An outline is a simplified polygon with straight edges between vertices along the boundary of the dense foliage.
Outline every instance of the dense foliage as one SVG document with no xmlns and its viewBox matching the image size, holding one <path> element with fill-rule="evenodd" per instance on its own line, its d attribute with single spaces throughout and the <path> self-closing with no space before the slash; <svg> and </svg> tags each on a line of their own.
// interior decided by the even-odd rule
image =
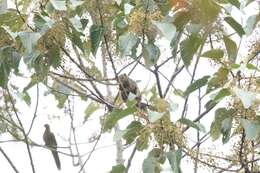
<svg viewBox="0 0 260 173">
<path fill-rule="evenodd" d="M 142 168 L 144 173 L 155 173 L 163 171 L 166 161 L 170 164 L 173 173 L 179 173 L 182 169 L 181 159 L 188 159 L 194 161 L 194 173 L 200 164 L 212 170 L 239 172 L 260 172 L 259 162 L 260 112 L 260 93 L 259 52 L 260 48 L 259 21 L 259 3 L 251 0 L 174 0 L 89 0 L 85 1 L 69 0 L 38 0 L 34 1 L 16 0 L 14 9 L 6 10 L 0 14 L 0 76 L 1 96 L 0 133 L 8 133 L 16 140 L 23 141 L 27 146 L 27 150 L 30 157 L 30 146 L 35 145 L 28 132 L 25 131 L 16 102 L 21 101 L 14 96 L 22 96 L 23 101 L 31 106 L 31 97 L 28 91 L 32 88 L 45 87 L 48 91 L 45 95 L 54 95 L 58 102 L 58 107 L 63 110 L 72 97 L 78 97 L 87 104 L 85 115 L 73 115 L 84 116 L 84 123 L 97 111 L 103 110 L 105 113 L 100 116 L 100 134 L 93 137 L 92 142 L 98 142 L 103 133 L 112 133 L 114 128 L 117 146 L 135 146 L 130 158 L 118 158 L 118 165 L 111 165 L 111 173 L 119 173 L 131 171 L 130 165 L 136 150 L 150 153 L 143 159 Z M 216 151 L 202 152 L 201 147 L 205 141 L 212 143 L 219 139 L 230 147 L 229 153 L 221 154 Z M 21 89 L 15 82 L 17 78 L 29 78 L 29 84 Z M 125 117 L 129 119 L 124 129 L 120 130 L 118 126 Z M 248 14 L 246 9 L 254 9 L 256 13 Z M 80 167 L 84 170 L 85 162 L 81 162 Z M 37 108 L 32 119 L 37 118 Z M 31 169 L 35 172 L 32 159 Z M 212 114 L 216 115 L 212 121 Z"/>
</svg>

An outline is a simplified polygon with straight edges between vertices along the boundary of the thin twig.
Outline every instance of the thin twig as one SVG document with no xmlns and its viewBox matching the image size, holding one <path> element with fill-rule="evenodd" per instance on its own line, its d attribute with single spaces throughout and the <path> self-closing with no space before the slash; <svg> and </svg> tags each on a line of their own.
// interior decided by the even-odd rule
<svg viewBox="0 0 260 173">
<path fill-rule="evenodd" d="M 1 152 L 4 156 L 13 169 L 16 173 L 20 173 L 19 172 L 11 160 L 8 156 L 4 151 L 1 146 L 0 149 Z"/>
<path fill-rule="evenodd" d="M 37 112 L 39 100 L 39 85 L 38 87 L 39 84 L 36 85 L 37 90 L 36 95 L 36 102 L 34 114 L 33 118 L 31 122 L 30 127 L 27 133 L 27 137 L 29 135 L 32 128 L 37 115 Z"/>
<path fill-rule="evenodd" d="M 29 144 L 28 138 L 26 134 L 22 123 L 16 110 L 15 105 L 10 92 L 8 86 L 6 86 L 6 90 L 10 99 L 10 101 L 12 105 L 13 110 L 18 121 L 21 128 L 21 130 L 25 139 L 25 142 L 27 149 L 29 157 L 32 170 L 33 173 L 35 173 L 35 169 L 32 156 Z"/>
<path fill-rule="evenodd" d="M 128 160 L 128 162 L 126 168 L 125 173 L 128 173 L 129 169 L 130 169 L 131 163 L 136 152 L 137 148 L 136 146 L 135 146 Z"/>
</svg>

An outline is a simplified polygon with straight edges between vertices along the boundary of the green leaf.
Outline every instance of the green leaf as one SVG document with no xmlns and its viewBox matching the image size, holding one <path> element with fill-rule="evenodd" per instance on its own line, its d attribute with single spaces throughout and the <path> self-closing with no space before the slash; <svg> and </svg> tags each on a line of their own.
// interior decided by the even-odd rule
<svg viewBox="0 0 260 173">
<path fill-rule="evenodd" d="M 181 171 L 180 166 L 182 157 L 182 153 L 181 149 L 177 149 L 179 150 L 172 152 L 174 151 L 170 151 L 166 153 L 167 159 L 168 159 L 172 169 L 173 173 L 181 173 Z"/>
<path fill-rule="evenodd" d="M 178 120 L 179 122 L 188 126 L 196 129 L 204 133 L 206 133 L 206 131 L 205 127 L 201 124 L 197 122 L 194 122 L 186 118 L 182 118 Z"/>
<path fill-rule="evenodd" d="M 216 61 L 220 61 L 224 55 L 224 54 L 223 50 L 219 49 L 214 49 L 210 50 L 206 52 L 201 55 L 202 57 L 206 57 Z"/>
<path fill-rule="evenodd" d="M 125 33 L 125 34 L 120 36 L 118 40 L 118 47 L 122 55 L 122 56 L 126 56 L 131 55 L 132 50 L 136 45 L 138 43 L 139 39 L 135 34 L 131 33 Z"/>
<path fill-rule="evenodd" d="M 33 19 L 34 25 L 37 29 L 38 30 L 42 32 L 44 32 L 51 28 L 54 23 L 54 21 L 48 17 L 47 16 L 43 16 L 37 13 L 35 15 L 34 13 Z"/>
<path fill-rule="evenodd" d="M 233 63 L 235 63 L 237 55 L 237 51 L 238 51 L 236 43 L 228 37 L 226 36 L 222 37 L 224 38 L 225 48 L 226 46 L 228 56 L 230 61 Z"/>
<path fill-rule="evenodd" d="M 104 28 L 103 26 L 94 24 L 94 25 L 91 26 L 90 31 L 91 46 L 91 50 L 94 56 L 95 56 L 98 48 L 102 39 L 104 32 Z"/>
<path fill-rule="evenodd" d="M 122 135 L 125 140 L 126 140 L 126 144 L 131 144 L 136 138 L 139 134 L 139 133 L 144 126 L 139 122 L 138 121 L 134 121 L 132 122 L 127 126 L 126 131 L 123 135 Z"/>
<path fill-rule="evenodd" d="M 205 106 L 207 110 L 208 110 L 208 109 L 213 107 L 217 104 L 224 98 L 230 95 L 231 95 L 231 93 L 229 89 L 228 88 L 224 88 L 220 90 L 214 97 L 215 98 L 213 98 L 207 102 Z"/>
<path fill-rule="evenodd" d="M 147 44 L 145 44 L 144 47 L 143 52 L 143 56 L 145 61 L 145 65 L 148 67 L 155 65 L 160 56 L 160 49 L 155 45 L 151 43 Z"/>
<path fill-rule="evenodd" d="M 158 148 L 154 148 L 148 153 L 148 157 L 152 157 L 156 159 L 160 164 L 163 164 L 164 163 L 166 159 L 166 155 L 165 155 L 164 151 Z"/>
<path fill-rule="evenodd" d="M 195 81 L 190 85 L 189 85 L 184 93 L 184 96 L 188 96 L 189 94 L 205 85 L 206 85 L 210 76 L 205 76 Z"/>
<path fill-rule="evenodd" d="M 48 56 L 48 65 L 49 65 L 55 68 L 59 67 L 59 66 L 61 63 L 60 51 L 59 46 L 55 45 L 54 45 L 49 49 L 48 50 L 48 51 L 46 55 L 47 58 Z"/>
<path fill-rule="evenodd" d="M 258 70 L 258 68 L 254 65 L 250 63 L 248 63 L 247 65 L 246 63 L 246 68 L 252 70 Z"/>
<path fill-rule="evenodd" d="M 30 76 L 31 80 L 27 86 L 23 89 L 23 92 L 25 92 L 35 85 L 35 84 L 39 83 L 42 79 L 36 74 L 33 74 L 31 77 Z"/>
<path fill-rule="evenodd" d="M 111 171 L 108 173 L 124 173 L 126 169 L 124 166 L 125 165 L 120 164 L 119 165 L 113 166 Z"/>
<path fill-rule="evenodd" d="M 93 114 L 99 107 L 99 105 L 95 102 L 91 102 L 87 107 L 85 111 L 84 123 L 83 121 L 84 124 L 86 121 L 87 121 L 91 114 Z"/>
<path fill-rule="evenodd" d="M 207 90 L 206 92 L 208 93 L 220 87 L 224 86 L 228 79 L 228 75 L 229 71 L 226 67 L 220 67 L 219 69 L 213 76 L 209 81 L 208 83 Z"/>
<path fill-rule="evenodd" d="M 257 24 L 260 19 L 260 14 L 254 14 L 256 15 L 252 15 L 247 18 L 246 22 L 245 31 L 247 36 L 248 36 L 252 33 L 255 28 Z"/>
<path fill-rule="evenodd" d="M 17 53 L 15 49 L 11 47 L 7 46 L 5 46 L 0 48 L 0 87 L 5 87 L 8 82 L 9 76 L 12 69 L 16 70 L 13 72 L 18 73 L 18 68 L 21 57 L 21 55 Z"/>
<path fill-rule="evenodd" d="M 176 27 L 171 23 L 164 22 L 152 21 L 152 22 L 156 27 L 161 34 L 168 40 L 171 42 L 174 37 L 176 33 Z"/>
<path fill-rule="evenodd" d="M 235 87 L 233 90 L 238 98 L 241 100 L 243 105 L 245 109 L 247 109 L 252 106 L 256 99 L 257 99 L 256 97 L 257 93 L 249 91 L 248 91 Z"/>
<path fill-rule="evenodd" d="M 229 3 L 233 5 L 239 9 L 240 9 L 240 2 L 237 0 L 227 0 Z"/>
<path fill-rule="evenodd" d="M 242 27 L 234 18 L 230 17 L 225 17 L 224 19 L 237 33 L 241 38 L 245 33 L 244 29 Z"/>
<path fill-rule="evenodd" d="M 202 42 L 200 36 L 196 34 L 192 34 L 192 35 L 184 40 L 180 43 L 181 55 L 181 57 L 185 65 L 185 66 L 189 66 L 191 62 L 194 55 L 197 51 Z"/>
<path fill-rule="evenodd" d="M 22 93 L 23 99 L 28 106 L 32 105 L 31 104 L 31 98 L 29 94 L 27 93 L 29 92 L 24 92 Z"/>
<path fill-rule="evenodd" d="M 246 138 L 250 140 L 257 140 L 259 138 L 260 130 L 260 124 L 257 122 L 244 119 L 241 118 L 240 121 L 242 125 L 245 130 Z"/>
<path fill-rule="evenodd" d="M 160 171 L 160 166 L 159 164 L 154 157 L 146 157 L 148 158 L 144 159 L 142 167 L 143 173 L 159 173 Z"/>
<path fill-rule="evenodd" d="M 179 10 L 181 11 L 176 11 L 174 15 L 174 20 L 173 24 L 176 26 L 177 30 L 181 30 L 189 21 L 191 17 L 190 12 L 183 10 Z"/>
<path fill-rule="evenodd" d="M 26 51 L 28 54 L 33 53 L 35 47 L 39 38 L 41 37 L 40 33 L 32 32 L 23 32 L 19 33 L 19 36 L 23 45 L 23 46 L 26 50 Z"/>
<path fill-rule="evenodd" d="M 220 90 L 214 98 L 213 101 L 218 103 L 220 101 L 227 96 L 231 95 L 231 93 L 229 89 L 228 88 L 224 88 Z"/>
<path fill-rule="evenodd" d="M 104 122 L 104 131 L 106 131 L 112 129 L 114 126 L 118 121 L 119 120 L 127 116 L 128 115 L 133 113 L 136 112 L 136 107 L 134 106 L 130 107 L 127 107 L 127 108 L 123 110 L 119 109 L 116 109 L 116 108 L 106 116 L 106 118 Z"/>
<path fill-rule="evenodd" d="M 67 10 L 66 5 L 66 1 L 60 0 L 50 0 L 51 3 L 56 10 L 61 11 L 66 11 Z"/>
<path fill-rule="evenodd" d="M 227 118 L 222 121 L 221 131 L 222 135 L 222 140 L 223 144 L 227 143 L 229 141 L 231 132 L 233 118 L 231 117 Z"/>
<path fill-rule="evenodd" d="M 63 108 L 65 103 L 66 102 L 68 98 L 68 94 L 70 94 L 71 90 L 71 89 L 60 83 L 56 82 L 54 82 L 52 88 L 55 90 L 51 91 L 55 97 L 55 98 L 58 102 L 58 106 L 59 108 Z M 66 82 L 65 80 L 64 82 Z"/>
<path fill-rule="evenodd" d="M 16 10 L 7 10 L 7 11 L 0 14 L 0 26 L 9 26 L 12 31 L 20 31 L 22 27 L 24 24 L 24 23 L 22 19 L 22 18 L 26 20 L 27 16 L 25 14 L 21 14 L 19 15 Z"/>
<path fill-rule="evenodd" d="M 164 116 L 164 113 L 154 111 L 150 111 L 149 109 L 148 114 L 148 118 L 151 123 L 153 123 L 160 119 Z"/>
<path fill-rule="evenodd" d="M 226 137 L 229 137 L 231 128 L 232 126 L 232 116 L 235 112 L 235 110 L 234 109 L 218 108 L 215 112 L 215 118 L 211 125 L 210 130 L 210 134 L 212 138 L 213 141 L 217 140 L 220 136 L 220 134 L 223 134 L 223 139 L 222 137 L 223 142 L 227 142 L 225 141 L 229 138 Z"/>
</svg>

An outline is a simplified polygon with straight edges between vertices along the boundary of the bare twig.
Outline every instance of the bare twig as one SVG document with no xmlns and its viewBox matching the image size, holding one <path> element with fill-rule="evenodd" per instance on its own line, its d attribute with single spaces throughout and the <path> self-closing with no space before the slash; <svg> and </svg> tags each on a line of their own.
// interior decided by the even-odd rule
<svg viewBox="0 0 260 173">
<path fill-rule="evenodd" d="M 20 173 L 19 172 L 11 160 L 8 156 L 4 151 L 2 148 L 3 147 L 0 147 L 0 151 L 4 156 L 13 169 L 16 173 Z"/>
<path fill-rule="evenodd" d="M 130 169 L 131 163 L 136 152 L 137 148 L 136 146 L 135 146 L 128 160 L 128 162 L 126 168 L 125 173 L 128 173 L 129 169 Z"/>
<path fill-rule="evenodd" d="M 10 92 L 8 88 L 8 86 L 6 86 L 6 90 L 10 99 L 10 101 L 12 105 L 13 110 L 18 121 L 21 128 L 21 130 L 25 139 L 25 142 L 29 157 L 32 170 L 33 173 L 35 173 L 35 169 L 32 156 L 29 144 L 28 138 L 26 134 L 25 130 L 22 123 L 16 110 L 14 102 Z"/>
<path fill-rule="evenodd" d="M 38 87 L 39 84 L 36 85 L 37 90 L 36 95 L 36 102 L 34 114 L 33 119 L 32 119 L 30 127 L 27 133 L 27 137 L 29 135 L 34 123 L 35 119 L 37 115 L 37 112 L 39 100 L 39 85 Z"/>
</svg>

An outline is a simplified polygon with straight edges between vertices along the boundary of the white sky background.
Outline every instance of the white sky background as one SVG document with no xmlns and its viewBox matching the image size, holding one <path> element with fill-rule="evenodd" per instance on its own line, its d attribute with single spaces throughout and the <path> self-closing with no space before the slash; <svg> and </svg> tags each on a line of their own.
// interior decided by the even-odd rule
<svg viewBox="0 0 260 173">
<path fill-rule="evenodd" d="M 44 97 L 43 95 L 46 90 L 47 89 L 40 84 L 40 97 L 37 115 L 33 128 L 30 134 L 30 138 L 35 142 L 39 144 L 44 144 L 42 137 L 42 135 L 45 129 L 44 124 L 49 123 L 52 131 L 54 132 L 59 146 L 64 147 L 68 146 L 68 142 L 63 139 L 69 136 L 70 119 L 69 116 L 64 114 L 63 110 L 59 110 L 56 106 L 58 102 L 51 96 Z M 87 173 L 102 173 L 109 172 L 115 163 L 116 155 L 116 149 L 113 140 L 113 131 L 110 133 L 106 133 L 102 135 L 97 147 L 102 149 L 95 150 L 90 160 L 86 163 L 85 169 Z M 75 98 L 75 109 L 74 116 L 75 126 L 80 127 L 77 131 L 78 143 L 86 143 L 79 145 L 81 154 L 91 151 L 94 143 L 86 144 L 89 138 L 92 134 L 99 133 L 100 128 L 98 116 L 102 115 L 102 112 L 98 112 L 93 116 L 91 116 L 89 121 L 82 125 L 86 104 Z M 80 168 L 72 166 L 72 158 L 59 153 L 61 163 L 61 171 L 58 171 L 50 151 L 40 147 L 31 147 L 32 155 L 37 173 L 54 173 L 58 172 L 63 173 L 77 173 Z M 2 143 L 1 142 L 11 138 L 5 134 L 1 134 L 0 137 L 0 145 L 11 159 L 18 170 L 22 173 L 29 173 L 31 170 L 29 159 L 25 144 L 16 142 Z M 17 98 L 17 106 L 19 109 L 21 118 L 27 132 L 34 113 L 36 98 L 36 87 L 34 87 L 29 90 L 33 104 L 29 107 Z M 138 84 L 140 88 L 144 88 L 150 80 L 151 84 L 154 80 L 154 77 L 152 76 L 140 66 L 131 76 L 131 78 L 135 77 L 136 80 L 143 80 Z M 147 152 L 137 152 L 133 160 L 129 173 L 137 173 L 142 172 L 141 168 L 143 160 L 147 155 Z M 13 171 L 6 159 L 0 153 L 0 173 L 12 173 Z M 206 61 L 199 65 L 198 71 L 196 78 L 204 76 L 206 71 L 212 70 L 212 67 L 206 68 L 209 65 Z M 182 89 L 187 87 L 189 80 L 183 80 L 186 76 L 180 76 L 176 79 L 179 85 L 177 87 L 183 87 Z M 183 172 L 193 172 L 193 164 L 188 163 L 183 160 L 182 163 Z M 245 14 L 254 14 L 258 12 L 256 3 L 252 3 L 245 12 Z M 213 110 L 210 117 L 201 121 L 206 127 L 207 131 L 209 131 L 210 122 L 213 120 Z M 21 89 L 27 85 L 28 79 L 26 83 L 24 79 L 14 79 L 16 80 L 11 82 L 19 85 Z M 133 147 L 133 145 L 124 151 L 124 158 L 126 162 L 129 157 Z M 213 144 L 223 149 L 229 149 L 229 147 L 222 145 L 220 140 L 219 140 Z M 189 104 L 196 104 L 197 99 L 196 94 L 190 97 Z M 129 118 L 120 121 L 121 129 L 129 123 Z M 169 98 L 174 102 L 178 103 L 182 105 L 184 99 L 178 98 Z M 235 16 L 240 16 L 240 15 L 235 8 L 233 8 Z M 69 153 L 69 149 L 58 149 L 61 151 Z M 178 111 L 171 115 L 178 114 L 182 110 L 182 106 Z M 240 52 L 241 58 L 244 59 L 244 52 Z M 200 170 L 199 173 L 207 173 L 207 170 Z M 165 69 L 171 71 L 173 67 L 169 66 Z M 196 108 L 195 106 L 194 115 L 197 115 Z M 197 116 L 187 116 L 192 119 Z M 160 42 L 164 45 L 167 42 Z M 83 161 L 88 157 L 84 156 Z M 240 17 L 235 17 L 238 21 Z M 162 56 L 166 55 L 162 52 Z"/>
</svg>

